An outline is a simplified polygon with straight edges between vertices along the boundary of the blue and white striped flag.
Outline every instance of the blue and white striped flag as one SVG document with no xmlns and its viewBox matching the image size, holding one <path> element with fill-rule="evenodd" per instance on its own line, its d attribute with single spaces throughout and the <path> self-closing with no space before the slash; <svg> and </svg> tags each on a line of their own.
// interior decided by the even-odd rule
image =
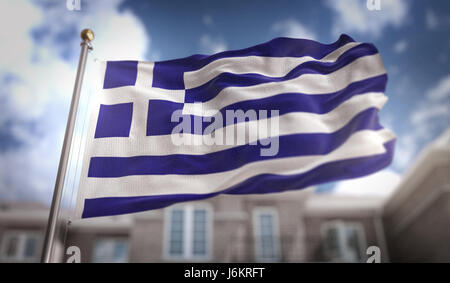
<svg viewBox="0 0 450 283">
<path fill-rule="evenodd" d="M 375 45 L 356 42 L 344 34 L 337 42 L 327 45 L 304 39 L 278 38 L 263 44 L 241 50 L 221 52 L 210 56 L 198 55 L 176 60 L 157 62 L 115 61 L 101 62 L 101 89 L 95 96 L 87 138 L 77 202 L 77 214 L 83 218 L 136 212 L 164 207 L 179 202 L 203 199 L 222 194 L 255 194 L 272 193 L 303 188 L 320 183 L 364 176 L 386 167 L 392 161 L 395 135 L 378 123 L 378 112 L 388 100 L 384 94 L 388 77 Z"/>
</svg>

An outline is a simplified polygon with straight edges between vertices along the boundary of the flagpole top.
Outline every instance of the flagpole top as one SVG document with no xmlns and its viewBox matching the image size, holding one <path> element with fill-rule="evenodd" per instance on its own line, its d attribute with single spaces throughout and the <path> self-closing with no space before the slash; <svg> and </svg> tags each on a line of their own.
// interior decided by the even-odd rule
<svg viewBox="0 0 450 283">
<path fill-rule="evenodd" d="M 84 29 L 82 30 L 80 35 L 82 40 L 84 41 L 91 42 L 95 37 L 93 31 L 90 29 Z"/>
</svg>

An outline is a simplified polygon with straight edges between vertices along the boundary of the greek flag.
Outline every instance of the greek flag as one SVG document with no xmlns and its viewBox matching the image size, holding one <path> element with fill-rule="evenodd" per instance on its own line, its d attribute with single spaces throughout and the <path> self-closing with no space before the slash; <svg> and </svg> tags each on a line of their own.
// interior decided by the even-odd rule
<svg viewBox="0 0 450 283">
<path fill-rule="evenodd" d="M 160 208 L 179 202 L 198 200 L 225 194 L 254 194 L 277 193 L 332 181 L 358 177 L 373 173 L 389 165 L 393 156 L 395 134 L 379 125 L 378 112 L 388 100 L 384 93 L 388 77 L 375 45 L 357 42 L 343 34 L 335 43 L 325 44 L 303 39 L 279 38 L 246 49 L 222 52 L 210 56 L 196 55 L 185 58 L 160 62 L 114 61 L 100 62 L 100 85 L 92 107 L 77 200 L 77 213 L 82 218 L 122 214 Z"/>
</svg>

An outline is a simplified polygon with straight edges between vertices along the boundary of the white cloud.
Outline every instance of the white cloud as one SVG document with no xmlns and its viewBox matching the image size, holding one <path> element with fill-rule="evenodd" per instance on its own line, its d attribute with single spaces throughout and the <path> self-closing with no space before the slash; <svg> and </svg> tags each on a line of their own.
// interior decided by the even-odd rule
<svg viewBox="0 0 450 283">
<path fill-rule="evenodd" d="M 435 135 L 439 134 L 438 130 L 447 128 L 450 124 L 450 74 L 440 79 L 432 88 L 425 92 L 425 96 L 417 103 L 417 105 L 410 114 L 409 119 L 411 123 L 411 127 L 405 135 L 399 137 L 397 144 L 394 162 L 394 166 L 399 169 L 408 167 L 412 164 L 414 157 L 417 153 L 418 148 L 420 144 L 429 142 Z"/>
<path fill-rule="evenodd" d="M 411 116 L 411 120 L 413 124 L 418 125 L 422 123 L 424 123 L 434 118 L 445 116 L 446 116 L 450 113 L 450 109 L 449 105 L 443 104 L 427 104 L 427 106 L 423 107 L 422 107 L 417 111 L 413 112 Z"/>
<path fill-rule="evenodd" d="M 0 131 L 8 131 L 7 135 L 15 144 L 0 152 L 0 199 L 17 200 L 34 200 L 49 201 L 52 194 L 68 109 L 73 87 L 80 48 L 79 32 L 86 27 L 92 28 L 97 36 L 93 43 L 94 51 L 90 59 L 97 57 L 110 60 L 119 59 L 144 59 L 150 43 L 143 24 L 128 10 L 119 12 L 120 1 L 82 1 L 81 11 L 71 12 L 66 10 L 65 1 L 47 2 L 44 7 L 29 1 L 16 0 L 14 1 L 0 1 L 0 22 L 4 28 L 0 30 L 0 81 L 5 82 L 0 85 Z"/>
<path fill-rule="evenodd" d="M 397 42 L 394 46 L 394 51 L 398 54 L 404 53 L 406 50 L 408 46 L 407 41 L 405 40 L 401 40 Z"/>
<path fill-rule="evenodd" d="M 426 92 L 425 99 L 421 100 L 415 110 L 411 115 L 411 120 L 416 129 L 421 134 L 426 134 L 429 128 L 437 123 L 442 122 L 448 125 L 450 122 L 450 74 L 437 81 L 436 86 Z"/>
<path fill-rule="evenodd" d="M 74 30 L 78 34 L 81 29 L 88 27 L 94 31 L 96 38 L 93 43 L 94 47 L 94 52 L 93 56 L 97 56 L 101 59 L 115 60 L 128 59 L 144 59 L 146 52 L 150 45 L 150 39 L 147 35 L 144 26 L 136 16 L 129 10 L 119 11 L 119 7 L 123 0 L 98 0 L 96 1 L 82 1 L 81 11 L 77 12 L 72 12 L 66 11 L 64 5 L 53 5 L 42 10 L 46 20 L 41 25 L 41 29 L 45 31 L 46 36 L 43 37 L 46 47 L 51 48 L 60 48 L 69 49 L 73 55 L 78 56 L 79 48 L 79 36 L 74 36 L 64 39 L 65 42 L 58 42 L 58 38 L 63 34 L 69 30 Z"/>
<path fill-rule="evenodd" d="M 372 196 L 381 197 L 385 198 L 392 194 L 395 189 L 399 183 L 401 179 L 400 175 L 392 171 L 388 170 L 384 170 L 368 176 L 356 179 L 345 181 L 339 182 L 333 192 L 336 194 L 358 196 Z"/>
<path fill-rule="evenodd" d="M 443 99 L 450 98 L 450 74 L 449 74 L 438 82 L 438 84 L 433 88 L 428 91 L 426 95 L 430 100 L 435 101 Z"/>
<path fill-rule="evenodd" d="M 0 72 L 5 71 L 5 67 L 9 67 L 16 71 L 21 70 L 31 58 L 33 43 L 28 34 L 33 24 L 42 20 L 42 15 L 40 9 L 24 1 L 0 1 L 0 20 L 4 26 L 0 31 L 0 44 L 2 52 L 0 52 Z M 26 15 L 26 17 L 19 17 L 16 15 Z M 14 29 L 12 33 L 11 27 Z"/>
<path fill-rule="evenodd" d="M 209 54 L 221 52 L 227 50 L 227 43 L 221 38 L 216 37 L 214 38 L 207 34 L 205 34 L 201 36 L 200 41 L 200 47 L 202 48 L 202 52 L 205 52 Z"/>
<path fill-rule="evenodd" d="M 201 35 L 199 42 L 200 48 L 202 53 L 212 54 L 224 51 L 228 49 L 228 47 L 227 43 L 224 39 L 219 36 L 213 36 L 208 33 L 206 33 Z M 205 14 L 202 18 L 203 23 L 208 29 L 212 29 L 214 26 L 214 21 L 211 15 L 207 14 Z"/>
<path fill-rule="evenodd" d="M 353 33 L 368 34 L 374 36 L 380 36 L 384 28 L 389 26 L 398 27 L 402 26 L 406 21 L 408 14 L 408 5 L 406 0 L 381 0 L 381 11 L 370 11 L 366 5 L 366 1 L 344 0 L 334 1 L 336 0 L 329 0 L 325 3 L 335 12 L 332 28 L 332 33 L 336 36 L 342 33 Z"/>
<path fill-rule="evenodd" d="M 317 38 L 316 34 L 304 26 L 304 25 L 297 21 L 293 19 L 288 19 L 283 21 L 273 24 L 271 30 L 276 33 L 280 36 L 295 38 L 302 38 L 307 39 L 316 40 Z"/>
<path fill-rule="evenodd" d="M 415 155 L 416 155 L 418 147 L 417 143 L 417 139 L 413 133 L 408 133 L 404 135 L 398 136 L 395 149 L 394 158 L 393 164 L 395 168 L 398 168 L 402 170 L 409 167 L 413 161 Z"/>
<path fill-rule="evenodd" d="M 203 15 L 202 20 L 203 23 L 206 27 L 211 28 L 213 27 L 214 23 L 212 16 L 208 14 L 204 14 L 206 15 Z"/>
<path fill-rule="evenodd" d="M 427 29 L 431 30 L 435 30 L 439 25 L 439 21 L 438 17 L 434 11 L 430 9 L 429 8 L 426 12 L 425 17 L 425 22 Z"/>
</svg>

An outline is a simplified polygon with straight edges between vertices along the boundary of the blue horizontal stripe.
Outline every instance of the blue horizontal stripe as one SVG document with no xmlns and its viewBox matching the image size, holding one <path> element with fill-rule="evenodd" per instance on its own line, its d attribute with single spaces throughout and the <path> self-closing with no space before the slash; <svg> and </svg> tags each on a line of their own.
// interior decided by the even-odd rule
<svg viewBox="0 0 450 283">
<path fill-rule="evenodd" d="M 334 43 L 330 44 L 323 44 L 310 40 L 303 39 L 277 38 L 265 43 L 251 47 L 239 50 L 221 52 L 210 56 L 206 55 L 195 55 L 180 59 L 159 62 L 155 62 L 153 73 L 153 82 L 152 86 L 167 89 L 184 89 L 183 73 L 189 71 L 197 70 L 218 59 L 232 57 L 255 56 L 284 57 L 295 57 L 310 56 L 316 59 L 321 59 L 330 53 L 346 44 L 355 41 L 347 35 L 341 35 L 339 39 Z"/>
<path fill-rule="evenodd" d="M 308 61 L 297 66 L 284 76 L 280 77 L 270 77 L 255 73 L 241 74 L 235 74 L 226 72 L 222 73 L 208 82 L 198 87 L 186 90 L 185 102 L 193 103 L 194 102 L 205 102 L 214 98 L 224 89 L 228 87 L 243 87 L 256 85 L 264 83 L 275 82 L 280 82 L 290 80 L 301 76 L 305 74 L 320 74 L 324 75 L 332 73 L 346 66 L 356 60 L 362 57 L 376 54 L 378 51 L 374 45 L 370 44 L 362 44 L 348 50 L 343 54 L 334 62 Z"/>
<path fill-rule="evenodd" d="M 243 145 L 216 152 L 200 155 L 177 154 L 160 156 L 107 157 L 91 157 L 88 175 L 90 177 L 111 178 L 135 175 L 154 175 L 177 174 L 181 175 L 198 174 L 207 174 L 227 171 L 239 168 L 249 163 L 273 159 L 299 156 L 318 155 L 324 155 L 332 151 L 341 145 L 355 132 L 360 130 L 369 129 L 376 130 L 381 129 L 377 115 L 378 109 L 372 108 L 362 112 L 357 115 L 346 125 L 334 133 L 328 134 L 323 133 L 307 134 L 296 134 L 281 136 L 279 138 L 279 152 L 274 156 L 261 156 L 260 152 L 262 147 L 261 145 Z"/>
<path fill-rule="evenodd" d="M 257 194 L 274 193 L 305 188 L 311 186 L 328 182 L 360 177 L 371 174 L 388 166 L 392 161 L 394 151 L 395 139 L 384 144 L 386 152 L 382 154 L 365 157 L 332 162 L 324 164 L 304 173 L 292 175 L 263 174 L 255 176 L 244 181 L 223 191 L 209 194 L 181 194 L 146 196 L 124 197 L 113 197 L 85 199 L 82 218 L 116 215 L 162 208 L 181 202 L 200 200 L 213 197 L 222 194 Z"/>
<path fill-rule="evenodd" d="M 219 112 L 224 117 L 227 110 L 235 110 L 239 109 L 245 112 L 249 110 L 254 110 L 258 113 L 261 110 L 267 110 L 269 115 L 271 110 L 279 110 L 279 115 L 295 112 L 304 112 L 322 114 L 327 113 L 332 110 L 345 101 L 356 95 L 371 92 L 384 92 L 386 87 L 387 79 L 387 75 L 378 76 L 349 84 L 346 88 L 334 93 L 319 95 L 311 95 L 300 93 L 285 93 L 270 97 L 239 102 L 222 108 Z M 166 135 L 171 134 L 173 129 L 180 122 L 171 122 L 172 112 L 183 109 L 183 104 L 168 101 L 158 100 L 150 100 L 148 111 L 147 135 Z M 209 122 L 204 121 L 202 124 L 202 132 L 198 133 L 194 131 L 194 119 L 199 119 L 202 117 L 191 115 L 183 115 L 181 119 L 190 119 L 191 123 L 191 134 L 202 134 L 207 127 L 214 123 L 215 117 Z M 227 126 L 228 124 L 225 118 L 222 125 Z"/>
</svg>

